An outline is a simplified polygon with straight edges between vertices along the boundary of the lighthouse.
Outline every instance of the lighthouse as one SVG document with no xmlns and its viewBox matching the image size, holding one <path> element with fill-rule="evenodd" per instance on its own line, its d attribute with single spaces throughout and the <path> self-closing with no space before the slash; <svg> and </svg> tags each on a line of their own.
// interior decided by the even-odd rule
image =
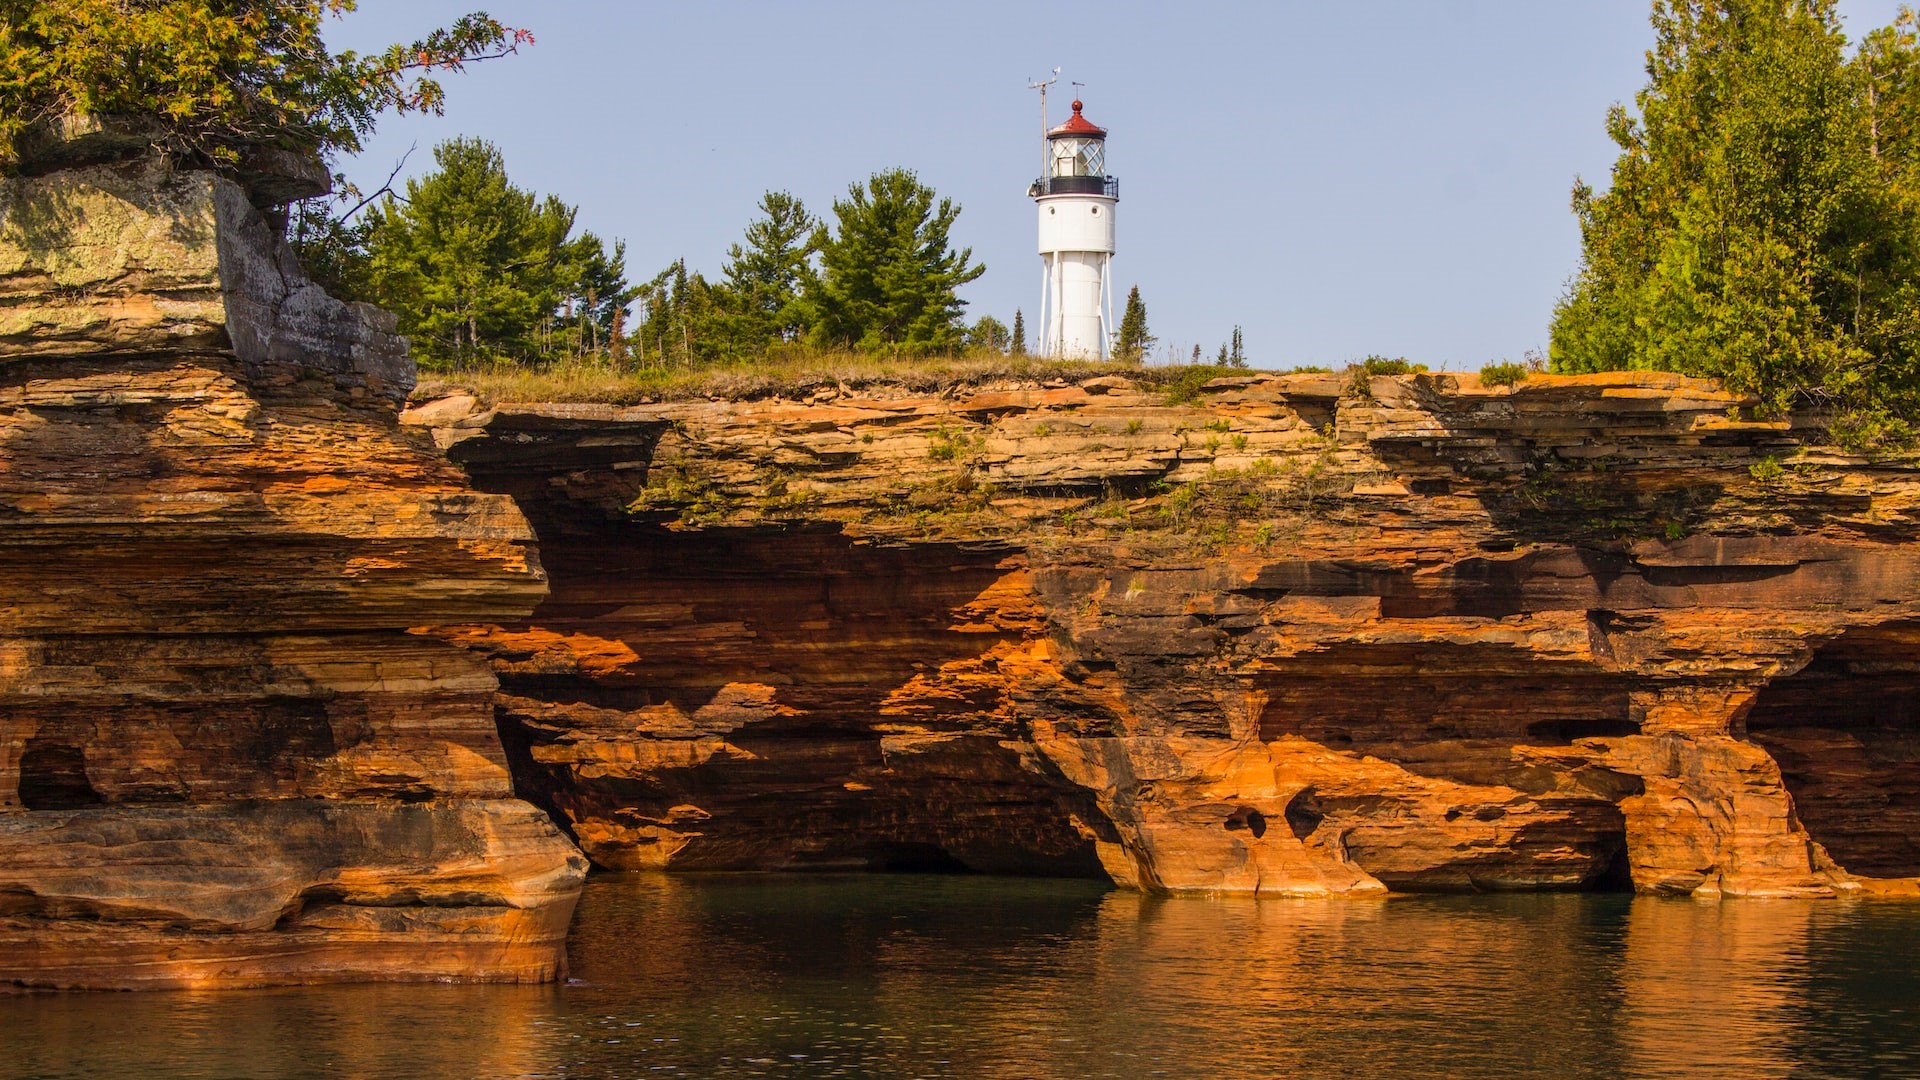
<svg viewBox="0 0 1920 1080">
<path fill-rule="evenodd" d="M 1030 186 L 1029 193 L 1038 206 L 1038 249 L 1044 264 L 1041 355 L 1071 359 L 1107 359 L 1112 333 L 1110 265 L 1114 250 L 1114 209 L 1118 201 L 1116 178 L 1105 174 L 1105 130 L 1085 119 L 1081 100 L 1073 100 L 1071 119 L 1045 132 L 1045 173 Z"/>
</svg>

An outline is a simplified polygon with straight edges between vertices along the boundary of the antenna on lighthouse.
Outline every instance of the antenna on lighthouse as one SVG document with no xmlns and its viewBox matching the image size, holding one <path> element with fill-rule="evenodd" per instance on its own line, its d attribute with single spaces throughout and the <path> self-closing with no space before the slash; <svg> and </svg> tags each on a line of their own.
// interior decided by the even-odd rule
<svg viewBox="0 0 1920 1080">
<path fill-rule="evenodd" d="M 1041 144 L 1042 158 L 1040 175 L 1045 178 L 1048 160 L 1045 137 L 1048 131 L 1047 94 L 1049 87 L 1057 82 L 1062 69 L 1057 65 L 1051 72 L 1051 77 L 1040 81 L 1029 80 L 1028 89 L 1038 89 L 1040 97 L 1041 129 L 1042 139 Z"/>
</svg>

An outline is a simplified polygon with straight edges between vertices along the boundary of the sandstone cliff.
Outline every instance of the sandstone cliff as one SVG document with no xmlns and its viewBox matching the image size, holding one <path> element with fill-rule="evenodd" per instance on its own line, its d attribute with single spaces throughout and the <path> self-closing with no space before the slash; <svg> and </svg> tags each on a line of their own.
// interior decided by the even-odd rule
<svg viewBox="0 0 1920 1080">
<path fill-rule="evenodd" d="M 103 987 L 248 985 L 358 978 L 532 980 L 555 978 L 585 863 L 540 811 L 515 799 L 490 710 L 495 678 L 482 661 L 407 628 L 427 623 L 522 617 L 546 592 L 526 521 L 507 498 L 474 492 L 458 469 L 394 422 L 414 374 L 388 315 L 333 300 L 307 281 L 240 186 L 138 157 L 0 183 L 0 687 L 0 984 Z"/>
<path fill-rule="evenodd" d="M 939 395 L 821 386 L 795 397 L 607 406 L 432 400 L 410 412 L 486 490 L 513 495 L 536 526 L 553 591 L 529 620 L 483 620 L 441 632 L 490 656 L 503 685 L 499 719 L 518 777 L 602 866 L 695 868 L 932 865 L 1109 876 L 1142 887 L 1310 894 L 1382 890 L 1631 887 L 1676 894 L 1829 895 L 1920 872 L 1920 763 L 1910 704 L 1920 679 L 1920 477 L 1911 458 L 1869 460 L 1833 450 L 1817 427 L 1742 419 L 1745 402 L 1711 384 L 1669 376 L 1543 377 L 1504 389 L 1463 376 L 1252 375 L 1181 394 L 1116 376 L 1054 385 L 957 386 Z"/>
</svg>

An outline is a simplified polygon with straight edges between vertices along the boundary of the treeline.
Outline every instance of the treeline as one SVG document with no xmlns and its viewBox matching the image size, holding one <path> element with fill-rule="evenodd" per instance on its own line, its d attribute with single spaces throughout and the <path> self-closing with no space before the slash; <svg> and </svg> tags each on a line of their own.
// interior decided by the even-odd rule
<svg viewBox="0 0 1920 1080">
<path fill-rule="evenodd" d="M 752 360 L 784 345 L 913 356 L 957 351 L 970 347 L 1007 349 L 1012 336 L 1001 322 L 986 316 L 969 328 L 962 319 L 966 304 L 956 291 L 985 272 L 967 248 L 954 250 L 949 234 L 961 209 L 904 169 L 891 169 L 850 185 L 846 197 L 832 203 L 833 227 L 811 214 L 801 199 L 781 190 L 764 193 L 741 241 L 731 245 L 717 281 L 690 270 L 681 258 L 635 290 L 639 321 L 628 351 L 641 365 L 694 365 Z"/>
<path fill-rule="evenodd" d="M 1582 229 L 1582 263 L 1553 317 L 1550 360 L 1559 372 L 1649 369 L 1715 377 L 1760 396 L 1771 414 L 1805 401 L 1825 402 L 1841 414 L 1842 434 L 1865 442 L 1908 435 L 1904 418 L 1920 414 L 1920 55 L 1911 8 L 1849 50 L 1833 0 L 1656 0 L 1651 7 L 1657 43 L 1648 55 L 1649 82 L 1636 98 L 1637 113 L 1616 105 L 1606 129 L 1621 151 L 1605 193 L 1577 183 L 1572 201 Z"/>
<path fill-rule="evenodd" d="M 985 272 L 968 248 L 954 249 L 950 233 L 961 209 L 903 168 L 875 173 L 832 204 L 832 224 L 811 214 L 801 199 L 782 191 L 765 192 L 741 240 L 729 247 L 719 278 L 709 279 L 679 259 L 641 283 L 629 280 L 624 246 L 575 229 L 576 210 L 552 195 L 540 197 L 511 183 L 499 150 L 481 139 L 455 139 L 434 149 L 436 169 L 372 204 L 360 221 L 342 221 L 319 205 L 295 216 L 291 237 L 310 273 L 332 290 L 394 310 L 422 362 L 433 367 L 495 362 L 534 363 L 592 356 L 631 367 L 692 366 L 750 361 L 784 346 L 916 356 L 970 349 L 1025 350 L 1023 315 L 1011 330 L 991 316 L 966 325 L 958 289 Z"/>
<path fill-rule="evenodd" d="M 550 195 L 543 198 L 510 183 L 499 150 L 479 139 L 454 139 L 435 148 L 436 171 L 406 183 L 404 194 L 388 193 L 356 221 L 335 219 L 326 205 L 304 204 L 292 220 L 291 240 L 309 274 L 336 295 L 370 301 L 395 312 L 416 356 L 431 367 L 504 359 L 526 361 L 603 353 L 619 341 L 635 291 L 627 281 L 623 243 L 608 244 L 591 231 L 576 231 L 577 209 Z"/>
</svg>

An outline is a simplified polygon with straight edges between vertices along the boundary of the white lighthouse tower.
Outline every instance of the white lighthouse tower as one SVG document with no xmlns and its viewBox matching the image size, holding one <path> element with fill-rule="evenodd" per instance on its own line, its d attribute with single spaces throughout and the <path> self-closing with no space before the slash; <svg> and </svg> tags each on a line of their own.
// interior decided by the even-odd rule
<svg viewBox="0 0 1920 1080">
<path fill-rule="evenodd" d="M 1109 267 L 1114 251 L 1114 209 L 1117 202 L 1117 180 L 1105 173 L 1104 145 L 1107 132 L 1084 118 L 1082 101 L 1073 100 L 1071 119 L 1045 132 L 1045 172 L 1028 190 L 1038 206 L 1038 245 L 1044 268 L 1041 354 L 1050 357 L 1100 360 L 1109 357 L 1112 329 Z"/>
</svg>

